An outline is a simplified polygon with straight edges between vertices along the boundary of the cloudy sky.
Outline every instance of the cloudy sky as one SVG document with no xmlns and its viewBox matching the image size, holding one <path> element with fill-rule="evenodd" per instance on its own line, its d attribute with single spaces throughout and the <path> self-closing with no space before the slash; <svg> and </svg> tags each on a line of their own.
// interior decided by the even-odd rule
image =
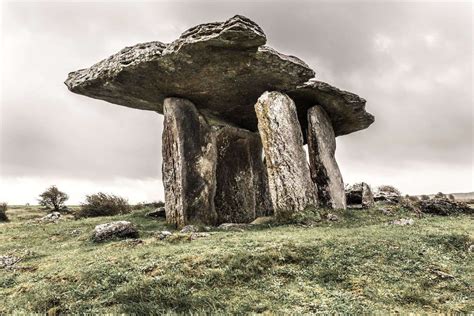
<svg viewBox="0 0 474 316">
<path fill-rule="evenodd" d="M 188 28 L 200 23 L 225 20 L 236 14 L 242 14 L 257 22 L 266 33 L 269 45 L 284 53 L 295 55 L 306 61 L 317 73 L 317 78 L 358 94 L 367 100 L 367 110 L 375 115 L 376 121 L 369 129 L 337 138 L 337 157 L 346 183 L 365 181 L 372 185 L 391 184 L 410 194 L 438 192 L 473 192 L 473 67 L 472 26 L 473 10 L 471 2 L 456 3 L 355 1 L 342 2 L 288 1 L 274 2 L 260 1 L 78 2 L 25 2 L 3 1 L 1 8 L 0 173 L 0 199 L 12 203 L 34 203 L 38 194 L 49 185 L 55 184 L 71 195 L 71 203 L 81 202 L 86 194 L 102 191 L 123 195 L 132 202 L 163 199 L 161 178 L 161 143 L 162 117 L 157 113 L 130 109 L 70 93 L 63 83 L 69 71 L 87 67 L 125 47 L 136 43 L 157 40 L 170 43 Z"/>
</svg>

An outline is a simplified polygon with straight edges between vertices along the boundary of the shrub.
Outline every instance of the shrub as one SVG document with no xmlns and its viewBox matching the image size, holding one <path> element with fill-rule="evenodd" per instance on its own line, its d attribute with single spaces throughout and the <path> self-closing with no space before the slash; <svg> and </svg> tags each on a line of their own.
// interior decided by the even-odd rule
<svg viewBox="0 0 474 316">
<path fill-rule="evenodd" d="M 126 199 L 115 195 L 111 195 L 100 192 L 98 193 L 86 196 L 86 202 L 82 204 L 80 209 L 76 215 L 78 217 L 88 217 L 109 216 L 130 213 L 131 211 L 131 207 Z"/>
<path fill-rule="evenodd" d="M 161 201 L 154 201 L 152 202 L 141 202 L 134 205 L 132 206 L 133 210 L 148 209 L 155 209 L 160 207 L 164 207 L 165 203 Z"/>
<path fill-rule="evenodd" d="M 50 187 L 40 195 L 40 199 L 38 199 L 39 204 L 45 208 L 45 209 L 50 210 L 57 212 L 62 212 L 68 210 L 64 203 L 69 199 L 67 194 L 61 191 L 54 185 Z"/>
<path fill-rule="evenodd" d="M 429 200 L 430 200 L 430 197 L 427 195 L 421 195 L 420 198 L 420 200 L 424 201 Z"/>
<path fill-rule="evenodd" d="M 444 193 L 440 192 L 439 192 L 433 197 L 438 198 L 445 198 L 446 196 Z"/>
<path fill-rule="evenodd" d="M 449 199 L 453 201 L 455 201 L 456 200 L 454 195 L 453 194 L 449 194 L 448 196 L 448 200 Z"/>
<path fill-rule="evenodd" d="M 414 202 L 416 202 L 420 200 L 417 196 L 413 196 L 407 195 L 406 198 L 411 201 Z"/>
<path fill-rule="evenodd" d="M 383 185 L 378 187 L 378 192 L 380 192 L 389 193 L 394 195 L 401 196 L 401 192 L 398 189 L 393 186 L 389 185 Z"/>
<path fill-rule="evenodd" d="M 8 216 L 7 218 L 6 212 L 8 207 L 7 203 L 0 203 L 0 222 L 7 222 L 8 220 Z"/>
</svg>

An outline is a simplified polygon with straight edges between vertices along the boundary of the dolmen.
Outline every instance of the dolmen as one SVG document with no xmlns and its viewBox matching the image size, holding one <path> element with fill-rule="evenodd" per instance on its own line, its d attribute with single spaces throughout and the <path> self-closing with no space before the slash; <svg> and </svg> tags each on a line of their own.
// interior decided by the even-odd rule
<svg viewBox="0 0 474 316">
<path fill-rule="evenodd" d="M 344 91 L 315 79 L 315 72 L 299 58 L 283 54 L 265 45 L 266 37 L 262 29 L 248 18 L 238 15 L 224 22 L 201 24 L 186 31 L 174 42 L 167 44 L 156 41 L 128 47 L 89 68 L 71 72 L 65 83 L 72 92 L 124 106 L 157 112 L 164 115 L 162 142 L 162 168 L 167 222 L 179 227 L 194 223 L 217 225 L 224 223 L 249 223 L 259 216 L 287 216 L 311 206 L 341 209 L 346 207 L 344 184 L 335 156 L 336 144 L 335 137 L 365 129 L 374 122 L 374 117 L 365 110 L 366 100 L 352 93 Z M 304 148 L 308 144 L 309 162 Z"/>
</svg>

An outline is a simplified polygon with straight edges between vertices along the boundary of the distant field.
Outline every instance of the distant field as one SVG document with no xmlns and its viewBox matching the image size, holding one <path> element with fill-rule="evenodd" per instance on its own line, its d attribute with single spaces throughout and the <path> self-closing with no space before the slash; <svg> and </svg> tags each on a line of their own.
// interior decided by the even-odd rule
<svg viewBox="0 0 474 316">
<path fill-rule="evenodd" d="M 187 235 L 181 235 L 168 241 L 161 241 L 156 236 L 157 231 L 168 229 L 164 222 L 147 218 L 143 209 L 128 215 L 77 220 L 68 217 L 56 224 L 41 224 L 31 221 L 45 214 L 36 207 L 15 207 L 7 212 L 11 219 L 10 223 L 0 224 L 0 255 L 15 255 L 23 257 L 14 269 L 0 269 L 0 314 L 25 313 L 115 313 L 140 314 L 173 313 L 290 313 L 434 313 L 438 312 L 463 313 L 474 312 L 474 275 L 473 252 L 467 251 L 474 242 L 473 218 L 468 216 L 448 217 L 427 216 L 419 219 L 401 208 L 395 216 L 383 215 L 375 209 L 367 211 L 351 210 L 337 213 L 339 222 L 323 222 L 314 227 L 284 226 L 260 226 L 241 232 L 211 232 L 210 236 L 190 241 Z M 128 220 L 136 224 L 140 231 L 142 243 L 117 240 L 96 245 L 90 241 L 90 234 L 95 225 L 113 220 Z M 387 226 L 389 220 L 412 217 L 416 223 L 411 226 Z"/>
</svg>

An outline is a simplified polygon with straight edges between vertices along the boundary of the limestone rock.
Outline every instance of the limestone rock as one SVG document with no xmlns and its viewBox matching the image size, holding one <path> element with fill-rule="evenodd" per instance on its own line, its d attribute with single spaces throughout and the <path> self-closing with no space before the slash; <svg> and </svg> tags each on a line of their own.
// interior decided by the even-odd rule
<svg viewBox="0 0 474 316">
<path fill-rule="evenodd" d="M 168 231 L 161 231 L 161 232 L 157 234 L 157 237 L 161 240 L 163 240 L 167 238 L 172 235 L 172 233 Z"/>
<path fill-rule="evenodd" d="M 272 223 L 276 220 L 275 219 L 273 216 L 261 216 L 263 217 L 258 217 L 253 221 L 249 224 L 256 225 L 263 225 Z"/>
<path fill-rule="evenodd" d="M 390 224 L 392 225 L 396 225 L 403 226 L 412 225 L 414 224 L 414 220 L 410 218 L 404 219 L 403 217 L 402 219 L 396 220 L 391 221 Z"/>
<path fill-rule="evenodd" d="M 236 223 L 224 223 L 218 226 L 219 231 L 220 230 L 229 231 L 242 231 L 247 228 L 251 226 L 250 224 Z"/>
<path fill-rule="evenodd" d="M 336 209 L 345 209 L 346 205 L 344 185 L 342 176 L 335 158 L 336 144 L 335 136 L 333 128 L 329 118 L 324 110 L 319 106 L 314 106 L 308 110 L 308 127 L 307 138 L 309 157 L 311 176 L 312 180 L 316 184 L 318 192 L 318 197 L 320 204 L 326 207 Z"/>
<path fill-rule="evenodd" d="M 192 103 L 184 99 L 174 98 L 167 98 L 164 103 L 164 123 L 162 139 L 162 155 L 163 161 L 162 170 L 165 193 L 166 217 L 168 223 L 181 227 L 192 221 L 196 221 L 208 224 L 216 223 L 217 216 L 214 205 L 216 162 L 217 155 L 216 151 L 215 140 L 212 134 L 211 128 Z"/>
<path fill-rule="evenodd" d="M 180 233 L 190 233 L 199 232 L 200 230 L 198 226 L 192 225 L 187 225 L 183 227 L 180 231 Z"/>
<path fill-rule="evenodd" d="M 374 196 L 374 201 L 379 202 L 384 202 L 392 204 L 396 204 L 401 202 L 402 198 L 402 197 L 399 191 L 393 187 L 385 185 L 380 187 L 375 191 Z"/>
<path fill-rule="evenodd" d="M 215 127 L 215 132 L 217 151 L 216 188 L 216 192 L 214 200 L 219 223 L 231 222 L 234 223 L 248 223 L 255 219 L 258 212 L 263 212 L 263 208 L 271 208 L 267 187 L 265 167 L 262 160 L 262 145 L 258 134 L 242 129 L 230 126 L 222 126 L 220 127 Z"/>
<path fill-rule="evenodd" d="M 447 198 L 435 198 L 428 200 L 423 200 L 415 203 L 416 207 L 423 213 L 439 215 L 445 216 L 461 214 L 474 214 L 474 209 L 470 207 L 466 203 L 454 201 Z"/>
<path fill-rule="evenodd" d="M 42 217 L 39 221 L 42 222 L 56 222 L 60 220 L 61 216 L 62 215 L 58 212 L 52 212 Z"/>
<path fill-rule="evenodd" d="M 139 235 L 138 230 L 130 222 L 126 221 L 117 221 L 113 222 L 97 225 L 93 231 L 92 240 L 96 242 L 100 242 L 114 238 L 118 237 L 119 238 L 137 238 Z"/>
<path fill-rule="evenodd" d="M 326 217 L 328 221 L 338 221 L 339 219 L 337 215 L 335 214 L 330 213 L 326 215 L 328 216 Z"/>
<path fill-rule="evenodd" d="M 175 96 L 188 99 L 195 104 L 201 113 L 207 117 L 213 115 L 240 127 L 253 131 L 257 131 L 257 120 L 253 107 L 258 97 L 267 90 L 289 92 L 295 99 L 302 126 L 306 129 L 306 110 L 315 104 L 321 104 L 330 116 L 336 135 L 342 135 L 368 127 L 373 121 L 373 116 L 365 112 L 365 101 L 353 94 L 339 90 L 324 83 L 307 81 L 314 76 L 314 71 L 298 58 L 282 54 L 269 47 L 265 46 L 266 38 L 261 28 L 254 22 L 243 16 L 236 16 L 224 22 L 201 24 L 186 31 L 174 42 L 167 44 L 156 41 L 128 47 L 89 68 L 71 72 L 65 83 L 72 92 L 117 104 L 134 108 L 163 112 L 163 103 L 165 98 Z"/>
<path fill-rule="evenodd" d="M 355 206 L 359 205 L 363 208 L 370 208 L 374 206 L 374 202 L 373 195 L 371 189 L 369 185 L 363 182 L 361 182 L 348 187 L 345 191 L 346 193 L 346 197 L 347 205 Z"/>
<path fill-rule="evenodd" d="M 316 187 L 311 180 L 309 168 L 303 146 L 303 140 L 294 102 L 285 94 L 278 92 L 265 92 L 257 101 L 255 108 L 258 119 L 258 127 L 265 155 L 270 194 L 276 216 L 285 217 L 304 209 L 309 205 L 317 205 L 317 198 Z"/>
<path fill-rule="evenodd" d="M 152 211 L 147 213 L 146 216 L 156 218 L 166 218 L 166 212 L 165 207 L 159 207 Z"/>
<path fill-rule="evenodd" d="M 8 268 L 14 266 L 14 265 L 22 260 L 22 258 L 20 257 L 15 256 L 11 255 L 3 255 L 1 256 L 0 257 L 0 268 Z"/>
</svg>

